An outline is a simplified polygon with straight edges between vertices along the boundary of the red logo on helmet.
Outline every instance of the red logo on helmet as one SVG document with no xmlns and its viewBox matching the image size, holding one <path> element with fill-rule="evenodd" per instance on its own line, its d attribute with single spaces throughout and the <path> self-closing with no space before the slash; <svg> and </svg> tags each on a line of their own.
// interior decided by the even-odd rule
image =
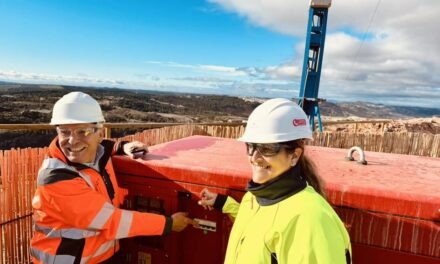
<svg viewBox="0 0 440 264">
<path fill-rule="evenodd" d="M 304 119 L 294 119 L 293 121 L 293 125 L 296 126 L 305 126 L 306 124 L 306 120 Z"/>
</svg>

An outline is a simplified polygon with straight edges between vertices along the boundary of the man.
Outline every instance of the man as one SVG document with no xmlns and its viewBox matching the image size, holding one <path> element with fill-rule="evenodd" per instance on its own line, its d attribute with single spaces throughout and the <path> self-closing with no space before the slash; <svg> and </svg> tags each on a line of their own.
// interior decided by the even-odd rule
<svg viewBox="0 0 440 264">
<path fill-rule="evenodd" d="M 143 151 L 145 156 L 148 148 L 140 142 L 123 142 L 119 144 L 103 139 L 103 125 L 105 121 L 100 107 L 97 101 L 87 94 L 79 92 L 71 92 L 56 102 L 53 109 L 51 124 L 55 126 L 58 135 L 49 146 L 48 154 L 39 171 L 37 183 L 37 189 L 32 201 L 34 212 L 34 233 L 31 242 L 31 254 L 33 263 L 97 263 L 109 259 L 119 248 L 118 239 L 142 235 L 164 235 L 172 231 L 180 231 L 193 222 L 183 212 L 175 213 L 170 218 L 162 215 L 118 209 L 123 201 L 123 197 L 118 186 L 110 157 L 115 154 L 124 154 L 134 157 L 135 152 Z"/>
</svg>

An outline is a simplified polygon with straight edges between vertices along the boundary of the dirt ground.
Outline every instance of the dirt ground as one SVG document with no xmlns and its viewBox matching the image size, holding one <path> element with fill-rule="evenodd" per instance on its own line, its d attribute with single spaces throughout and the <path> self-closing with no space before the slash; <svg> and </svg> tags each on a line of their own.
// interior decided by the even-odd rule
<svg viewBox="0 0 440 264">
<path fill-rule="evenodd" d="M 390 120 L 392 119 L 383 119 L 384 123 L 379 122 L 374 124 L 370 123 L 347 124 L 324 125 L 324 131 L 352 132 L 356 130 L 356 132 L 361 133 L 369 133 L 392 132 L 412 132 L 419 133 L 440 134 L 440 117 L 433 117 L 431 118 L 424 118 L 402 119 Z M 323 121 L 368 121 L 368 119 L 358 118 L 357 117 L 347 118 L 323 117 Z"/>
</svg>

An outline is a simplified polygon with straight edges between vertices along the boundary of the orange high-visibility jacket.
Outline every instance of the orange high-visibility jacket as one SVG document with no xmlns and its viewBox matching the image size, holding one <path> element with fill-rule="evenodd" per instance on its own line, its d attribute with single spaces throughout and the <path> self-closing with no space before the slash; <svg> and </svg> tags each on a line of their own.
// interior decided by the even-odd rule
<svg viewBox="0 0 440 264">
<path fill-rule="evenodd" d="M 142 235 L 160 235 L 167 234 L 171 231 L 172 219 L 161 215 L 119 209 L 124 197 L 118 186 L 111 160 L 111 156 L 121 151 L 122 145 L 116 145 L 111 141 L 104 140 L 101 144 L 105 151 L 99 162 L 99 171 L 81 164 L 72 163 L 68 161 L 60 149 L 57 138 L 49 146 L 48 154 L 39 171 L 37 183 L 37 189 L 32 201 L 34 212 L 34 231 L 31 246 L 32 262 L 37 263 L 98 263 L 111 257 L 119 248 L 118 239 Z"/>
</svg>

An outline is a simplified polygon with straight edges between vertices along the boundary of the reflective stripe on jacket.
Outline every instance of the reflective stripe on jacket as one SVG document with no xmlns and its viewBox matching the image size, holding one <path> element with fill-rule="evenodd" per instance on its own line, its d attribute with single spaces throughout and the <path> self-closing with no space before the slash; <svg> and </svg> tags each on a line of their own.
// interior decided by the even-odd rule
<svg viewBox="0 0 440 264">
<path fill-rule="evenodd" d="M 229 239 L 225 261 L 226 264 L 239 264 L 243 263 L 264 264 L 274 263 L 285 264 L 341 264 L 350 263 L 351 248 L 349 236 L 343 223 L 328 203 L 312 187 L 308 186 L 298 193 L 273 205 L 261 206 L 257 203 L 255 196 L 248 191 L 243 198 L 239 207 L 237 202 L 229 197 L 223 207 L 223 212 L 233 214 L 238 212 Z"/>
<path fill-rule="evenodd" d="M 68 162 L 58 146 L 56 138 L 49 147 L 48 156 L 44 161 L 39 171 L 37 183 L 37 189 L 32 201 L 34 212 L 34 233 L 31 242 L 31 254 L 33 263 L 97 263 L 109 258 L 118 250 L 118 239 L 141 235 L 161 235 L 168 232 L 172 221 L 161 215 L 119 209 L 124 197 L 118 186 L 110 157 L 115 153 L 113 142 L 104 140 L 101 145 L 104 149 L 104 154 L 100 160 L 100 172 L 92 168 L 79 164 L 73 164 Z"/>
</svg>

